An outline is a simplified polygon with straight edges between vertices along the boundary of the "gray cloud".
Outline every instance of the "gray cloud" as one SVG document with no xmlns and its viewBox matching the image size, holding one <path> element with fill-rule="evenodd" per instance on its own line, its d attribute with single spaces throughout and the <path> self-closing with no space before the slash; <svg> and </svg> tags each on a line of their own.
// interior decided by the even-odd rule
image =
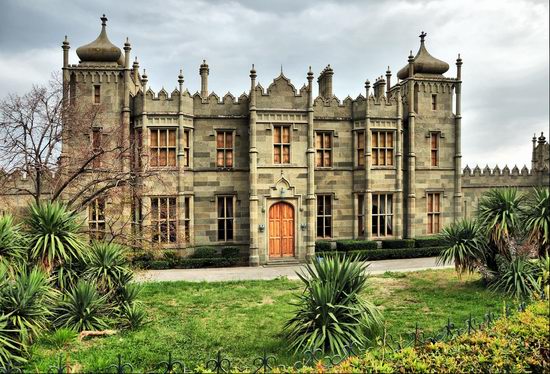
<svg viewBox="0 0 550 374">
<path fill-rule="evenodd" d="M 549 77 L 548 72 L 548 1 L 516 1 L 480 0 L 448 1 L 290 1 L 223 1 L 133 1 L 129 2 L 40 0 L 28 1 L 3 0 L 0 21 L 0 98 L 11 92 L 25 92 L 34 83 L 44 82 L 61 64 L 61 42 L 66 33 L 71 43 L 71 61 L 76 64 L 75 48 L 94 39 L 99 31 L 99 16 L 105 12 L 109 18 L 108 33 L 114 43 L 121 45 L 127 35 L 132 43 L 132 54 L 138 56 L 142 67 L 147 68 L 151 86 L 155 89 L 165 88 L 170 90 L 176 86 L 179 69 L 183 67 L 187 88 L 194 93 L 199 87 L 198 66 L 204 57 L 210 63 L 210 88 L 219 94 L 230 91 L 237 95 L 248 89 L 250 64 L 255 63 L 260 82 L 265 86 L 278 74 L 282 63 L 285 73 L 297 87 L 303 85 L 309 64 L 317 73 L 329 62 L 335 71 L 334 91 L 342 99 L 348 95 L 354 97 L 363 92 L 364 81 L 382 75 L 389 64 L 394 72 L 406 64 L 408 52 L 418 48 L 418 35 L 421 30 L 428 32 L 427 47 L 433 55 L 448 62 L 451 66 L 448 76 L 455 75 L 454 61 L 459 51 L 463 59 L 463 148 L 464 164 L 529 164 L 532 133 L 548 130 Z"/>
</svg>

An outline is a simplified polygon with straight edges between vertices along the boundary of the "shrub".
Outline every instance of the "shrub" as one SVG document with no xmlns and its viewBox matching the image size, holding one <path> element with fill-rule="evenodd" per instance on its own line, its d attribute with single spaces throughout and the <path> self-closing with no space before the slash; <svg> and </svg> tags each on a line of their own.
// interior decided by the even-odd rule
<svg viewBox="0 0 550 374">
<path fill-rule="evenodd" d="M 9 366 L 15 364 L 20 364 L 27 361 L 22 357 L 21 352 L 25 347 L 22 343 L 13 338 L 16 331 L 8 328 L 8 323 L 7 318 L 9 317 L 0 313 L 0 368 L 6 368 L 5 372 L 9 373 Z"/>
<path fill-rule="evenodd" d="M 344 252 L 361 250 L 378 249 L 377 242 L 373 241 L 361 240 L 338 240 L 336 242 L 337 250 Z"/>
<path fill-rule="evenodd" d="M 382 240 L 382 248 L 385 249 L 391 249 L 410 248 L 414 248 L 415 246 L 415 241 L 412 239 L 393 239 L 389 240 Z"/>
<path fill-rule="evenodd" d="M 154 256 L 153 253 L 149 252 L 142 252 L 135 254 L 132 258 L 132 263 L 141 262 L 149 262 L 154 260 Z"/>
<path fill-rule="evenodd" d="M 238 260 L 237 258 L 230 258 L 215 257 L 211 258 L 183 258 L 178 262 L 177 266 L 182 269 L 189 268 L 194 268 L 217 267 L 226 267 L 231 266 L 236 264 Z"/>
<path fill-rule="evenodd" d="M 0 262 L 4 261 L 7 262 L 20 261 L 24 259 L 24 241 L 23 235 L 19 232 L 20 227 L 14 224 L 12 215 L 4 215 L 0 217 Z"/>
<path fill-rule="evenodd" d="M 128 274 L 131 274 L 126 257 L 124 247 L 115 243 L 100 242 L 94 241 L 91 246 L 89 255 L 86 261 L 86 269 L 84 273 L 85 277 L 95 283 L 100 291 L 104 293 L 116 290 L 118 287 L 122 286 L 123 280 Z"/>
<path fill-rule="evenodd" d="M 439 255 L 443 248 L 444 247 L 432 247 L 430 248 L 415 248 L 393 249 L 384 249 L 368 250 L 350 251 L 346 253 L 334 252 L 321 252 L 316 255 L 323 257 L 337 254 L 341 256 L 347 255 L 364 261 L 370 261 L 390 259 L 402 259 L 409 258 L 430 257 Z"/>
<path fill-rule="evenodd" d="M 140 305 L 136 304 L 123 304 L 121 311 L 121 317 L 122 327 L 131 330 L 135 330 L 142 326 L 145 322 L 147 316 L 145 312 Z"/>
<path fill-rule="evenodd" d="M 438 264 L 446 264 L 454 263 L 456 271 L 460 274 L 467 272 L 471 272 L 477 269 L 486 262 L 485 251 L 487 247 L 485 238 L 481 227 L 476 220 L 461 220 L 446 226 L 441 232 L 440 237 L 446 245 L 445 249 L 441 253 L 438 259 Z"/>
<path fill-rule="evenodd" d="M 23 268 L 22 270 L 15 272 L 7 282 L 3 284 L 0 293 L 0 313 L 6 315 L 6 320 L 8 328 L 17 331 L 18 340 L 24 344 L 31 341 L 41 333 L 46 330 L 51 314 L 50 307 L 53 303 L 57 295 L 56 291 L 50 286 L 48 276 L 42 271 L 37 268 L 29 269 Z M 6 272 L 2 276 L 7 277 Z"/>
<path fill-rule="evenodd" d="M 163 260 L 167 261 L 168 262 L 170 267 L 174 267 L 177 263 L 179 261 L 179 257 L 177 253 L 174 251 L 167 251 L 163 253 Z"/>
<path fill-rule="evenodd" d="M 65 328 L 60 328 L 49 334 L 45 336 L 43 340 L 49 345 L 57 349 L 60 349 L 64 347 L 69 344 L 76 339 L 77 333 L 73 330 Z"/>
<path fill-rule="evenodd" d="M 194 258 L 201 258 L 199 259 L 206 258 L 210 258 L 219 257 L 218 253 L 216 249 L 217 248 L 209 247 L 196 247 L 194 253 L 189 257 Z"/>
<path fill-rule="evenodd" d="M 415 246 L 416 248 L 435 247 L 444 246 L 445 242 L 441 237 L 437 236 L 432 236 L 434 237 L 423 237 L 415 238 L 414 240 Z"/>
<path fill-rule="evenodd" d="M 504 262 L 504 268 L 499 273 L 499 277 L 489 286 L 494 289 L 501 290 L 507 294 L 518 299 L 527 299 L 539 294 L 541 290 L 538 281 L 538 271 L 536 264 L 526 258 L 518 256 L 509 262 L 503 258 Z"/>
<path fill-rule="evenodd" d="M 57 309 L 57 317 L 54 322 L 55 326 L 59 328 L 64 327 L 77 331 L 90 330 L 98 330 L 108 328 L 104 314 L 106 310 L 106 296 L 100 295 L 96 288 L 96 285 L 92 282 L 80 280 L 74 288 L 65 294 Z"/>
<path fill-rule="evenodd" d="M 118 289 L 117 294 L 117 298 L 120 305 L 126 304 L 131 305 L 135 303 L 137 299 L 143 288 L 142 284 L 136 283 L 128 283 Z"/>
<path fill-rule="evenodd" d="M 80 233 L 81 223 L 76 213 L 67 209 L 65 206 L 57 202 L 42 202 L 38 204 L 34 203 L 30 205 L 29 210 L 24 222 L 29 242 L 30 254 L 32 260 L 43 265 L 49 271 L 56 265 L 60 263 L 67 262 L 78 261 L 82 259 L 85 246 L 82 237 Z"/>
<path fill-rule="evenodd" d="M 223 247 L 221 253 L 221 257 L 225 257 L 236 258 L 240 257 L 240 249 L 237 247 Z"/>
<path fill-rule="evenodd" d="M 170 268 L 170 264 L 168 261 L 164 260 L 155 260 L 145 263 L 146 265 L 142 268 L 154 270 L 159 270 L 168 269 Z"/>
<path fill-rule="evenodd" d="M 297 309 L 295 316 L 288 321 L 285 325 L 286 336 L 289 341 L 289 348 L 297 352 L 320 349 L 324 352 L 331 352 L 342 354 L 349 345 L 363 347 L 367 341 L 367 334 L 380 325 L 380 314 L 374 305 L 362 299 L 359 295 L 367 283 L 366 264 L 336 255 L 307 264 L 303 273 L 297 273 L 305 287 L 304 292 L 298 296 L 299 301 L 293 304 Z"/>
<path fill-rule="evenodd" d="M 529 241 L 537 246 L 539 252 L 539 256 L 543 256 L 550 251 L 550 196 L 548 188 L 536 188 L 533 192 L 527 199 L 525 209 L 523 213 L 523 219 L 527 232 Z"/>
<path fill-rule="evenodd" d="M 331 241 L 321 240 L 315 242 L 315 252 L 327 252 L 332 250 L 332 243 Z"/>
</svg>

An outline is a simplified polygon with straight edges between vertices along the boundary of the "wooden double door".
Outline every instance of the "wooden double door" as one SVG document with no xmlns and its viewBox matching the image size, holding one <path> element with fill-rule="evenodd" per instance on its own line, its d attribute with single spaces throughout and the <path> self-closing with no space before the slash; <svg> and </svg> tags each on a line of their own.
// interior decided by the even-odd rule
<svg viewBox="0 0 550 374">
<path fill-rule="evenodd" d="M 271 206 L 269 210 L 269 254 L 270 258 L 285 257 L 293 257 L 295 254 L 295 234 L 294 225 L 295 227 L 294 208 L 290 203 L 280 202 Z"/>
</svg>

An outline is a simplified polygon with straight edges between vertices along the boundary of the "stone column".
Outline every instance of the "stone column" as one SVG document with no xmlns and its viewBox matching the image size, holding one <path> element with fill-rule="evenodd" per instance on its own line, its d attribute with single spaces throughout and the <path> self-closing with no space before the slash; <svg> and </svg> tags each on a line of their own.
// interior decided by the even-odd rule
<svg viewBox="0 0 550 374">
<path fill-rule="evenodd" d="M 147 170 L 149 166 L 149 133 L 148 124 L 147 105 L 146 101 L 147 95 L 146 96 L 147 89 L 148 77 L 144 68 L 141 81 L 143 93 L 142 97 L 141 120 L 142 140 L 141 163 L 141 170 L 142 172 Z M 146 233 L 142 233 L 142 237 L 147 240 L 151 240 L 151 211 L 150 198 L 143 180 L 141 180 L 142 215 L 143 219 L 142 226 Z"/>
<path fill-rule="evenodd" d="M 403 233 L 403 175 L 402 156 L 403 152 L 402 129 L 402 113 L 403 109 L 401 93 L 401 87 L 399 87 L 396 93 L 398 112 L 396 134 L 396 164 L 395 207 L 394 223 L 395 225 L 395 237 L 402 237 Z"/>
<path fill-rule="evenodd" d="M 178 106 L 178 136 L 177 151 L 178 149 L 177 158 L 178 172 L 177 183 L 178 205 L 177 217 L 178 215 L 177 239 L 178 245 L 181 249 L 185 244 L 185 216 L 184 218 L 185 210 L 185 199 L 184 176 L 185 153 L 184 152 L 184 136 L 185 132 L 183 110 L 183 88 L 184 78 L 181 69 L 178 78 L 179 89 Z"/>
<path fill-rule="evenodd" d="M 455 88 L 456 100 L 455 127 L 455 144 L 454 167 L 454 222 L 463 217 L 462 216 L 462 191 L 461 148 L 461 82 L 461 72 L 462 60 L 459 54 L 456 61 L 457 71 L 457 75 Z"/>
<path fill-rule="evenodd" d="M 209 67 L 205 60 L 202 61 L 204 62 L 200 65 L 199 74 L 200 72 L 201 82 L 201 97 L 203 101 L 207 101 L 208 95 L 208 83 Z"/>
<path fill-rule="evenodd" d="M 131 84 L 130 56 L 131 46 L 127 37 L 124 45 L 124 49 L 123 102 L 120 137 L 121 136 L 120 140 L 123 152 L 121 156 L 121 168 L 124 173 L 129 173 L 131 170 L 131 166 L 132 152 L 130 138 L 130 82 Z M 131 234 L 131 225 L 124 225 L 125 224 L 124 220 L 128 217 L 132 217 L 131 213 L 135 186 L 129 185 L 121 187 L 120 195 L 120 199 L 122 206 L 121 216 L 126 218 L 119 224 L 123 225 L 121 228 L 126 234 Z"/>
<path fill-rule="evenodd" d="M 313 79 L 313 73 L 310 66 L 307 74 L 308 86 L 307 119 L 308 148 L 306 152 L 307 160 L 307 172 L 308 176 L 307 181 L 307 194 L 306 198 L 307 212 L 307 234 L 308 232 L 306 243 L 306 260 L 309 261 L 313 259 L 315 255 L 316 221 L 316 202 L 314 178 L 315 156 L 314 120 L 313 97 L 313 87 L 312 83 Z"/>
<path fill-rule="evenodd" d="M 63 56 L 62 82 L 63 108 L 62 117 L 62 121 L 66 126 L 63 127 L 62 135 L 62 148 L 60 158 L 61 167 L 65 166 L 67 160 L 68 154 L 68 146 L 66 141 L 63 141 L 68 136 L 66 128 L 69 127 L 66 123 L 66 112 L 70 99 L 68 94 L 73 95 L 75 93 L 69 93 L 70 83 L 69 60 L 69 52 L 70 46 L 68 40 L 66 35 L 62 44 Z"/>
<path fill-rule="evenodd" d="M 365 220 L 365 238 L 368 240 L 372 238 L 372 191 L 371 168 L 372 159 L 371 158 L 372 151 L 371 146 L 371 137 L 372 137 L 370 125 L 370 107 L 369 102 L 370 86 L 370 82 L 368 79 L 365 83 L 366 95 L 365 124 L 365 129 L 364 134 L 365 138 L 364 142 L 365 146 L 364 164 L 365 170 Z"/>
<path fill-rule="evenodd" d="M 415 183 L 415 170 L 416 166 L 415 153 L 415 118 L 416 114 L 414 111 L 414 88 L 415 82 L 413 77 L 414 73 L 414 68 L 413 64 L 414 58 L 411 51 L 408 61 L 409 63 L 409 75 L 407 83 L 408 91 L 408 144 L 409 148 L 408 153 L 408 161 L 407 208 L 406 238 L 414 238 L 414 222 L 416 206 Z"/>
<path fill-rule="evenodd" d="M 259 207 L 259 200 L 257 192 L 257 179 L 258 181 L 257 170 L 258 155 L 257 144 L 257 122 L 256 99 L 256 71 L 253 64 L 250 73 L 251 83 L 249 109 L 250 123 L 249 132 L 249 137 L 250 147 L 249 151 L 250 173 L 249 177 L 250 185 L 249 205 L 250 215 L 250 245 L 249 262 L 250 266 L 259 266 L 259 248 L 258 239 L 259 223 L 258 219 Z"/>
</svg>

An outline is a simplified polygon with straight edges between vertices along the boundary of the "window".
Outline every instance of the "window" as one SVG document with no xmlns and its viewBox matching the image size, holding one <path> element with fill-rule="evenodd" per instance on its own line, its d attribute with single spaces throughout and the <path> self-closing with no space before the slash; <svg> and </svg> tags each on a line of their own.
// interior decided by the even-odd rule
<svg viewBox="0 0 550 374">
<path fill-rule="evenodd" d="M 99 154 L 101 151 L 101 132 L 99 128 L 93 128 L 92 133 L 92 155 L 95 156 L 92 161 L 92 167 L 95 168 L 99 168 L 101 165 L 101 157 Z"/>
<path fill-rule="evenodd" d="M 431 132 L 433 133 L 430 133 L 431 143 L 431 166 L 439 166 L 439 141 L 440 133 L 435 132 Z"/>
<path fill-rule="evenodd" d="M 436 110 L 437 108 L 437 96 L 436 94 L 432 94 L 432 110 Z"/>
<path fill-rule="evenodd" d="M 218 131 L 216 137 L 216 145 L 217 151 L 216 166 L 220 168 L 233 168 L 233 131 Z"/>
<path fill-rule="evenodd" d="M 151 139 L 150 146 L 151 156 L 150 165 L 153 167 L 172 167 L 176 166 L 176 129 L 150 129 Z"/>
<path fill-rule="evenodd" d="M 360 166 L 364 166 L 365 162 L 365 132 L 363 131 L 358 131 L 357 134 L 357 165 Z"/>
<path fill-rule="evenodd" d="M 143 136 L 142 129 L 138 129 L 136 134 L 137 136 L 136 145 L 136 152 L 137 164 L 140 169 L 142 166 L 142 162 L 143 142 Z"/>
<path fill-rule="evenodd" d="M 151 212 L 152 234 L 152 238 L 153 242 L 162 243 L 175 243 L 177 240 L 177 225 L 176 202 L 176 197 L 153 197 L 151 200 Z"/>
<path fill-rule="evenodd" d="M 317 237 L 324 238 L 328 238 L 332 237 L 332 195 L 317 195 Z"/>
<path fill-rule="evenodd" d="M 440 193 L 428 193 L 427 195 L 428 205 L 427 209 L 428 219 L 428 226 L 427 230 L 428 234 L 434 234 L 440 232 Z"/>
<path fill-rule="evenodd" d="M 363 194 L 359 194 L 357 195 L 358 203 L 357 220 L 358 230 L 358 236 L 362 237 L 365 236 L 365 205 L 365 195 Z"/>
<path fill-rule="evenodd" d="M 393 231 L 393 223 L 392 194 L 372 194 L 372 235 L 378 237 L 384 236 L 388 236 L 392 235 Z"/>
<path fill-rule="evenodd" d="M 183 159 L 184 165 L 182 166 L 186 167 L 189 167 L 190 153 L 190 134 L 189 130 L 184 130 L 183 137 L 183 143 L 182 147 L 184 156 L 184 161 Z"/>
<path fill-rule="evenodd" d="M 99 104 L 100 102 L 100 85 L 94 85 L 94 102 L 95 104 Z"/>
<path fill-rule="evenodd" d="M 290 126 L 274 126 L 274 164 L 290 164 Z"/>
<path fill-rule="evenodd" d="M 316 132 L 316 167 L 332 167 L 332 132 Z"/>
<path fill-rule="evenodd" d="M 234 239 L 234 196 L 218 196 L 217 200 L 218 228 L 218 241 L 230 241 Z"/>
<path fill-rule="evenodd" d="M 93 239 L 100 240 L 104 238 L 106 229 L 105 222 L 105 198 L 95 198 L 88 206 L 88 223 L 90 238 Z"/>
<path fill-rule="evenodd" d="M 389 166 L 393 165 L 393 131 L 372 131 L 372 166 Z"/>
<path fill-rule="evenodd" d="M 185 197 L 184 200 L 184 214 L 183 221 L 184 219 L 183 225 L 184 223 L 183 232 L 184 237 L 183 239 L 185 243 L 190 243 L 190 224 L 191 220 L 190 213 L 190 197 Z"/>
</svg>

